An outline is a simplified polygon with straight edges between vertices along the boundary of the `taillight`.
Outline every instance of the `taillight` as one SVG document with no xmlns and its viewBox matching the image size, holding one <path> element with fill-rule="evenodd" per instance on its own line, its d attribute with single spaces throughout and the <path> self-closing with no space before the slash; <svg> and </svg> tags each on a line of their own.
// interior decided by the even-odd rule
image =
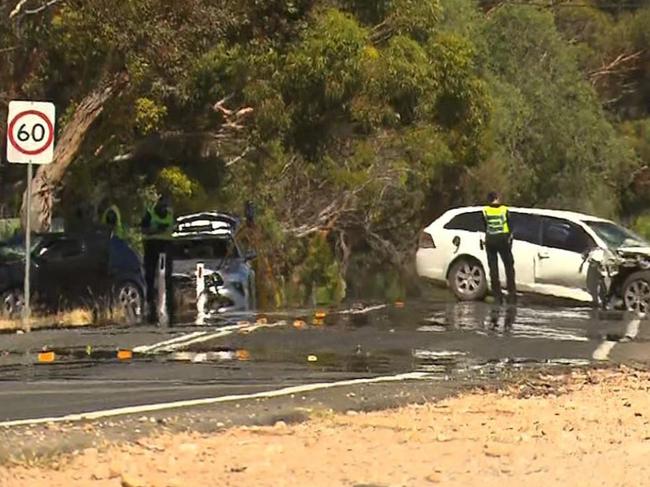
<svg viewBox="0 0 650 487">
<path fill-rule="evenodd" d="M 420 233 L 419 240 L 419 245 L 418 243 L 419 248 L 435 248 L 435 244 L 432 237 L 429 233 L 423 231 Z"/>
</svg>

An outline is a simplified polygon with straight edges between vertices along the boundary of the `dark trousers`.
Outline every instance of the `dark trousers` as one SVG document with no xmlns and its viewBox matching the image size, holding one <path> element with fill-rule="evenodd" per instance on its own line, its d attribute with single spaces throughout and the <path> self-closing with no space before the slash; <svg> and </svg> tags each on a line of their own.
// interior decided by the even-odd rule
<svg viewBox="0 0 650 487">
<path fill-rule="evenodd" d="M 502 303 L 503 298 L 500 281 L 498 261 L 500 255 L 505 268 L 509 301 L 514 304 L 516 300 L 516 291 L 514 261 L 511 246 L 511 242 L 508 234 L 499 234 L 497 235 L 488 235 L 486 238 L 486 250 L 492 289 L 493 295 L 498 303 Z"/>
</svg>

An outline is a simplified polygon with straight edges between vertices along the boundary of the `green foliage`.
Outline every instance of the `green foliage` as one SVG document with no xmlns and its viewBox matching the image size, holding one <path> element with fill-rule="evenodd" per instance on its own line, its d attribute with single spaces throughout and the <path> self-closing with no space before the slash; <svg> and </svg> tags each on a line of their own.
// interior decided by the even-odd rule
<svg viewBox="0 0 650 487">
<path fill-rule="evenodd" d="M 347 292 L 343 274 L 357 278 L 363 271 L 377 276 L 376 285 L 391 299 L 404 296 L 401 284 L 420 228 L 449 206 L 482 201 L 487 190 L 499 188 L 511 203 L 577 209 L 611 217 L 646 215 L 650 202 L 650 50 L 650 4 L 613 8 L 611 2 L 590 1 L 586 5 L 551 8 L 474 0 L 191 0 L 176 3 L 162 0 L 70 0 L 0 27 L 0 106 L 17 97 L 47 98 L 57 103 L 59 129 L 69 123 L 85 96 L 106 79 L 124 70 L 130 75 L 127 88 L 107 103 L 66 176 L 57 213 L 71 213 L 80 200 L 95 205 L 105 198 L 118 202 L 133 242 L 137 243 L 137 224 L 146 205 L 162 190 L 173 193 L 177 213 L 207 208 L 240 211 L 250 199 L 259 207 L 257 236 L 250 241 L 264 257 L 257 263 L 262 301 L 276 306 L 287 300 L 337 302 Z M 24 176 L 2 167 L 3 204 L 18 207 L 14 183 Z M 645 228 L 645 216 L 636 225 Z"/>
<path fill-rule="evenodd" d="M 388 45 L 382 52 L 378 63 L 377 70 L 371 74 L 375 75 L 368 83 L 376 83 L 379 91 L 378 96 L 387 98 L 402 123 L 411 123 L 417 118 L 419 106 L 430 107 L 437 93 L 437 83 L 426 53 L 422 46 L 410 38 L 403 36 L 396 36 L 389 41 Z"/>
<path fill-rule="evenodd" d="M 317 234 L 311 240 L 308 246 L 306 258 L 299 268 L 300 282 L 304 284 L 305 289 L 309 290 L 309 295 L 303 297 L 302 302 L 310 298 L 317 305 L 338 303 L 345 297 L 345 282 L 340 272 L 340 266 L 333 254 L 325 234 Z"/>
<path fill-rule="evenodd" d="M 8 239 L 14 235 L 16 231 L 20 229 L 20 219 L 0 219 L 0 242 Z"/>
<path fill-rule="evenodd" d="M 633 225 L 633 230 L 637 232 L 640 236 L 644 237 L 648 241 L 650 241 L 650 214 L 646 213 L 637 217 Z"/>
<path fill-rule="evenodd" d="M 200 191 L 199 184 L 191 179 L 179 166 L 172 166 L 162 169 L 158 176 L 158 186 L 162 191 L 167 192 L 172 195 L 174 201 L 179 202 L 189 199 L 196 195 Z"/>
<path fill-rule="evenodd" d="M 166 107 L 156 104 L 156 102 L 148 98 L 140 98 L 135 101 L 135 126 L 141 135 L 147 135 L 157 131 L 161 128 L 164 119 L 167 113 Z"/>
<path fill-rule="evenodd" d="M 281 84 L 284 97 L 292 114 L 293 134 L 294 142 L 312 155 L 325 142 L 332 125 L 338 116 L 342 116 L 361 83 L 361 66 L 365 48 L 368 42 L 368 34 L 352 17 L 337 10 L 331 9 L 320 14 L 313 25 L 298 44 L 288 54 L 285 60 Z"/>
<path fill-rule="evenodd" d="M 503 107 L 496 112 L 511 119 L 496 122 L 493 126 L 495 138 L 508 140 L 509 149 L 507 155 L 511 162 L 510 177 L 520 185 L 520 190 L 514 199 L 519 203 L 572 208 L 608 216 L 614 215 L 618 209 L 616 195 L 623 183 L 621 175 L 635 165 L 629 150 L 624 147 L 598 105 L 596 95 L 578 70 L 575 53 L 562 39 L 555 27 L 552 14 L 521 7 L 504 7 L 497 11 L 485 29 L 492 50 L 483 54 L 497 77 L 494 94 L 509 97 L 521 94 L 513 100 L 495 101 Z M 501 134 L 498 127 L 510 129 L 517 127 L 517 131 Z M 522 117 L 513 128 L 512 115 Z"/>
</svg>

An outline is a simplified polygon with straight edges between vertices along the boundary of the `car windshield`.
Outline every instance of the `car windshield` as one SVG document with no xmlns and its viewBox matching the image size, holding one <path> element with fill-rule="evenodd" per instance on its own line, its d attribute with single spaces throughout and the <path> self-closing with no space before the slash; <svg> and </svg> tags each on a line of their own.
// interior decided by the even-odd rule
<svg viewBox="0 0 650 487">
<path fill-rule="evenodd" d="M 644 239 L 625 228 L 610 222 L 590 221 L 585 222 L 606 244 L 610 249 L 617 249 L 621 247 L 646 247 L 650 246 Z"/>
</svg>

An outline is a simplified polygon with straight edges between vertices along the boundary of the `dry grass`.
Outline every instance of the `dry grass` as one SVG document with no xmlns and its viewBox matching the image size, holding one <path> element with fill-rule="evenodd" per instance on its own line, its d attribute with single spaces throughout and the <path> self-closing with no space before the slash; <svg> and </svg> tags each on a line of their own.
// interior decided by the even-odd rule
<svg viewBox="0 0 650 487">
<path fill-rule="evenodd" d="M 91 310 L 83 308 L 78 308 L 56 315 L 56 322 L 62 326 L 85 326 L 89 325 L 93 323 L 93 314 Z"/>
<path fill-rule="evenodd" d="M 51 327 L 61 327 L 88 326 L 93 324 L 93 314 L 91 310 L 83 308 L 78 308 L 56 314 L 40 316 L 38 315 L 31 317 L 30 322 L 31 328 L 35 329 Z M 0 319 L 0 330 L 6 331 L 21 330 L 24 328 L 22 319 Z"/>
</svg>

